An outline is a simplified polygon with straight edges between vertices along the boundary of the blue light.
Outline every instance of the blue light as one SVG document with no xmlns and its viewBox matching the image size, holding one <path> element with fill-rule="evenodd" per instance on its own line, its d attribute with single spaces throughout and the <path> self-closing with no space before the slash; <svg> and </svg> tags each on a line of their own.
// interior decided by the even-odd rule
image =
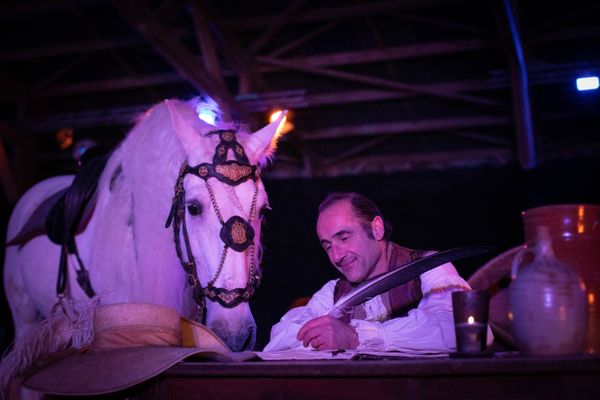
<svg viewBox="0 0 600 400">
<path fill-rule="evenodd" d="M 199 118 L 209 124 L 216 126 L 217 123 L 221 121 L 222 117 L 222 112 L 217 103 L 213 99 L 206 95 L 204 95 L 193 99 L 193 103 L 195 104 L 195 108 Z"/>
<path fill-rule="evenodd" d="M 590 76 L 586 77 L 576 78 L 576 85 L 578 90 L 581 91 L 593 90 L 597 90 L 600 86 L 599 79 L 597 76 Z"/>
<path fill-rule="evenodd" d="M 198 115 L 200 119 L 208 123 L 208 124 L 215 125 L 216 120 L 216 116 L 214 112 L 211 110 L 200 110 Z"/>
</svg>

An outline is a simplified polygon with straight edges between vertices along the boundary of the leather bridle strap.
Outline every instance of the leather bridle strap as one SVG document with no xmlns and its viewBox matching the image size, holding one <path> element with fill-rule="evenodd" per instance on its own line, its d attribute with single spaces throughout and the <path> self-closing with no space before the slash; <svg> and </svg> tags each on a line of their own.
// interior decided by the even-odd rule
<svg viewBox="0 0 600 400">
<path fill-rule="evenodd" d="M 185 160 L 180 169 L 174 188 L 175 192 L 170 213 L 166 223 L 167 228 L 172 224 L 176 253 L 187 276 L 187 281 L 192 289 L 194 299 L 198 307 L 200 318 L 204 318 L 206 305 L 205 299 L 218 302 L 224 307 L 232 308 L 243 302 L 247 302 L 253 296 L 261 281 L 260 269 L 255 266 L 254 247 L 254 231 L 251 225 L 252 220 L 256 217 L 256 206 L 258 195 L 258 181 L 260 177 L 260 168 L 247 164 L 247 158 L 241 145 L 237 142 L 234 131 L 216 131 L 209 134 L 219 133 L 221 140 L 215 151 L 214 164 L 203 163 L 191 168 Z M 203 287 L 200 282 L 186 224 L 184 179 L 187 174 L 192 174 L 204 179 L 206 184 L 212 206 L 222 227 L 220 235 L 224 245 L 218 268 L 213 278 Z M 211 186 L 208 180 L 211 176 L 228 185 L 235 186 L 249 179 L 254 181 L 255 187 L 248 222 L 238 216 L 233 216 L 229 220 L 224 221 Z M 250 256 L 249 280 L 247 285 L 243 288 L 226 289 L 213 286 L 221 273 L 229 247 L 234 251 L 243 252 L 248 249 Z M 233 150 L 236 160 L 226 161 L 227 153 L 229 149 Z M 185 258 L 181 243 L 182 236 L 185 248 Z"/>
</svg>

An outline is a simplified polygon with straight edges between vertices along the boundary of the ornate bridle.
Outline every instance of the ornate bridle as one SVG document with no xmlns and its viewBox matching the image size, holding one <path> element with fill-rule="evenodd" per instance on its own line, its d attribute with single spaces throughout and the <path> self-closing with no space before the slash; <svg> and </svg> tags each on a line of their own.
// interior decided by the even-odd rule
<svg viewBox="0 0 600 400">
<path fill-rule="evenodd" d="M 260 176 L 260 167 L 250 164 L 243 148 L 236 138 L 236 130 L 215 130 L 206 135 L 218 134 L 220 138 L 213 157 L 213 163 L 202 163 L 191 168 L 185 160 L 181 167 L 174 188 L 175 193 L 172 202 L 172 206 L 166 224 L 167 229 L 172 223 L 176 251 L 187 277 L 187 282 L 191 286 L 194 299 L 198 306 L 200 318 L 204 318 L 206 304 L 205 299 L 217 302 L 226 308 L 232 308 L 243 302 L 248 302 L 260 284 L 261 280 L 260 269 L 255 266 L 254 245 L 254 230 L 251 225 L 252 220 L 256 217 L 256 209 Z M 203 287 L 199 280 L 195 260 L 190 246 L 185 217 L 185 191 L 183 183 L 186 174 L 192 174 L 203 179 L 206 184 L 212 206 L 221 225 L 220 237 L 224 245 L 218 268 L 213 278 Z M 224 221 L 208 178 L 215 178 L 224 183 L 231 186 L 236 186 L 250 179 L 254 181 L 255 187 L 248 220 L 236 215 Z M 235 288 L 230 290 L 213 286 L 221 273 L 229 247 L 238 252 L 250 251 L 250 261 L 249 280 L 245 288 Z M 183 233 L 186 255 L 184 256 L 181 245 L 181 233 Z M 233 152 L 235 160 L 226 161 L 229 150 Z"/>
</svg>

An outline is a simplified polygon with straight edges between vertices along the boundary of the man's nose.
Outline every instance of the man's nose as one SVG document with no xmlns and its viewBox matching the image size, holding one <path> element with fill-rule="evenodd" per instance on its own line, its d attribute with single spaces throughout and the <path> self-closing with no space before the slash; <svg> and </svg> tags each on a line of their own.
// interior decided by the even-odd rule
<svg viewBox="0 0 600 400">
<path fill-rule="evenodd" d="M 339 247 L 335 245 L 332 245 L 331 250 L 331 258 L 334 264 L 336 264 L 342 259 L 343 255 L 343 253 Z"/>
</svg>

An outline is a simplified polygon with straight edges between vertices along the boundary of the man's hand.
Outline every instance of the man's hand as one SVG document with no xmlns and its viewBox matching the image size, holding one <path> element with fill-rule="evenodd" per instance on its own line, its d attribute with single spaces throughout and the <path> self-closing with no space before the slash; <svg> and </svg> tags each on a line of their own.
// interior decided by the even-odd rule
<svg viewBox="0 0 600 400">
<path fill-rule="evenodd" d="M 300 329 L 297 335 L 297 339 L 303 342 L 305 347 L 311 346 L 319 350 L 355 349 L 359 344 L 358 335 L 355 329 L 351 326 L 335 318 L 326 315 L 309 321 Z"/>
</svg>

